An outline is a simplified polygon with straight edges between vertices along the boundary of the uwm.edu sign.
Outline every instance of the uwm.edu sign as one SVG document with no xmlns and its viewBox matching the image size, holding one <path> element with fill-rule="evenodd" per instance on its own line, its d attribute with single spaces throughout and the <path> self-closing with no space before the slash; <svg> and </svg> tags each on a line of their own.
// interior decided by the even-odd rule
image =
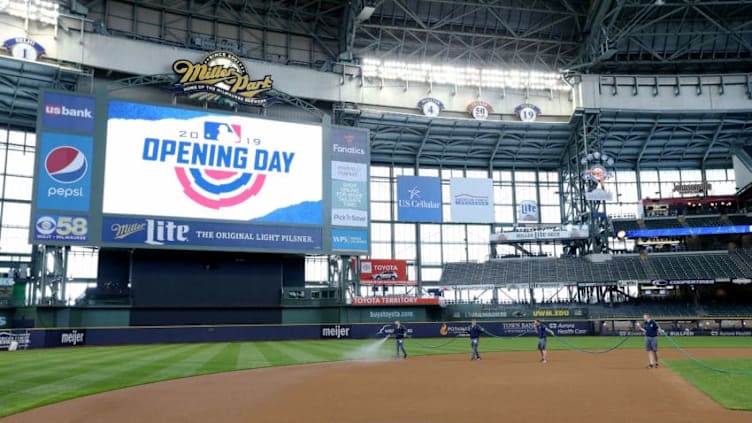
<svg viewBox="0 0 752 423">
<path fill-rule="evenodd" d="M 419 305 L 440 305 L 439 298 L 428 298 L 405 296 L 385 296 L 381 297 L 352 297 L 352 305 L 359 306 L 396 306 Z"/>
</svg>

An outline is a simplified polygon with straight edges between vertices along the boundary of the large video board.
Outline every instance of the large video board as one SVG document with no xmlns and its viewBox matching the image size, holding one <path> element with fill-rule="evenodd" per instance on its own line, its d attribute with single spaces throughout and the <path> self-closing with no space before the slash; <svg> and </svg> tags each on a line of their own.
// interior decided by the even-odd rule
<svg viewBox="0 0 752 423">
<path fill-rule="evenodd" d="M 39 119 L 40 144 L 35 175 L 31 243 L 73 244 L 151 248 L 205 249 L 246 251 L 368 254 L 368 133 L 362 130 L 314 124 L 285 122 L 249 116 L 126 101 L 46 92 Z M 65 110 L 51 125 L 46 110 Z M 77 110 L 84 99 L 88 109 Z"/>
</svg>

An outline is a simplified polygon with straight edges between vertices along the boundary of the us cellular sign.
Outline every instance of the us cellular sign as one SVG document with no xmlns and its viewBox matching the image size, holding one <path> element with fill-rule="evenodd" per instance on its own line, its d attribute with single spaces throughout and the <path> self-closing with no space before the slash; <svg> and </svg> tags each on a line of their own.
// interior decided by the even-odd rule
<svg viewBox="0 0 752 423">
<path fill-rule="evenodd" d="M 437 177 L 409 176 L 397 176 L 397 183 L 398 220 L 412 222 L 429 222 L 440 223 L 442 220 L 442 207 L 441 180 Z"/>
</svg>

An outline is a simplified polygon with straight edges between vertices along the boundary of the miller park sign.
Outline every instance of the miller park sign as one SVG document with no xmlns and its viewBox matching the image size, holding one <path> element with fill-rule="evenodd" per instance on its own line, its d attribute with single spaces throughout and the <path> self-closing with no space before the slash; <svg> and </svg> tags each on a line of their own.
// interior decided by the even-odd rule
<svg viewBox="0 0 752 423">
<path fill-rule="evenodd" d="M 237 55 L 224 51 L 210 52 L 200 63 L 185 59 L 176 60 L 172 65 L 172 70 L 179 79 L 167 90 L 178 95 L 185 95 L 200 101 L 217 101 L 222 97 L 244 105 L 264 106 L 268 104 L 270 99 L 259 95 L 274 88 L 271 74 L 259 79 L 253 79 L 247 70 L 245 65 Z"/>
</svg>

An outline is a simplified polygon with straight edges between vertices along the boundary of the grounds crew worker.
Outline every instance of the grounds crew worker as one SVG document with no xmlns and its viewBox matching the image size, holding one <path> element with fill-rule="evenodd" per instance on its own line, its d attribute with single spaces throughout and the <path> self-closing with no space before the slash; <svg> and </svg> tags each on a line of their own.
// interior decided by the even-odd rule
<svg viewBox="0 0 752 423">
<path fill-rule="evenodd" d="M 396 358 L 400 358 L 400 351 L 404 359 L 406 359 L 407 355 L 406 351 L 404 347 L 404 341 L 406 334 L 406 328 L 401 325 L 400 321 L 395 321 L 394 336 L 396 340 Z"/>
<path fill-rule="evenodd" d="M 643 318 L 645 323 L 643 328 L 638 322 L 637 326 L 645 335 L 645 350 L 647 351 L 649 363 L 648 368 L 659 368 L 658 355 L 658 346 L 657 335 L 662 331 L 657 323 L 653 320 L 649 314 L 644 314 Z"/>
<path fill-rule="evenodd" d="M 484 329 L 478 325 L 476 319 L 472 319 L 470 328 L 466 331 L 469 335 L 471 340 L 471 345 L 472 351 L 471 360 L 481 360 L 478 350 L 479 340 L 481 334 L 485 333 Z"/>
<path fill-rule="evenodd" d="M 538 318 L 534 321 L 536 333 L 538 337 L 538 348 L 540 355 L 540 362 L 544 364 L 547 363 L 547 336 L 549 333 L 553 335 L 554 334 L 548 326 L 540 320 Z"/>
</svg>

